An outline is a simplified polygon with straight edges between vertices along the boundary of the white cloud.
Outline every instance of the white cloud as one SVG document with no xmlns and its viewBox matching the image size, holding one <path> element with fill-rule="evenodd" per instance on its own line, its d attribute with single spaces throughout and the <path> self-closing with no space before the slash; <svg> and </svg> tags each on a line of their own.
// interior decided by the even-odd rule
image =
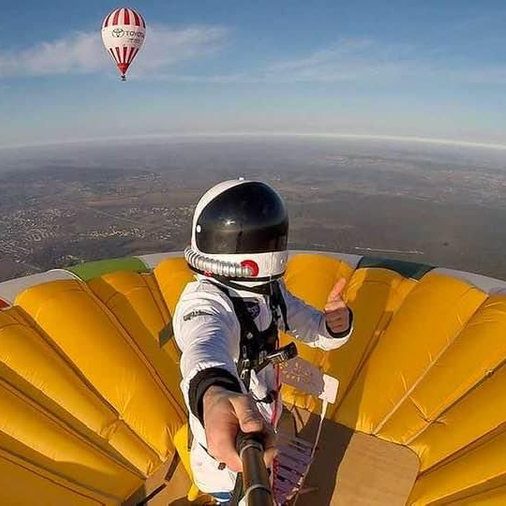
<svg viewBox="0 0 506 506">
<path fill-rule="evenodd" d="M 165 69 L 177 63 L 215 53 L 224 46 L 229 31 L 221 27 L 203 26 L 195 26 L 177 30 L 161 25 L 152 27 L 146 37 L 143 58 L 136 62 L 136 70 L 152 71 Z"/>
<path fill-rule="evenodd" d="M 21 50 L 0 52 L 0 78 L 23 76 L 40 76 L 60 74 L 81 74 L 97 72 L 110 67 L 111 61 L 102 45 L 99 30 L 95 32 L 77 32 L 57 40 L 39 43 L 29 48 Z M 178 29 L 174 29 L 164 25 L 155 25 L 150 27 L 146 37 L 146 42 L 142 52 L 135 61 L 135 69 L 150 72 L 164 70 L 177 63 L 210 54 L 219 50 L 224 45 L 228 31 L 225 28 L 210 26 L 192 26 Z"/>
<path fill-rule="evenodd" d="M 417 55 L 416 49 L 404 44 L 392 45 L 386 45 L 370 39 L 344 39 L 334 46 L 329 48 L 317 51 L 307 57 L 289 61 L 279 62 L 269 66 L 265 72 L 265 77 L 270 80 L 299 82 L 344 83 L 349 82 L 375 84 L 388 83 L 401 79 L 419 77 L 422 69 L 428 65 Z"/>
<path fill-rule="evenodd" d="M 331 82 L 384 81 L 394 79 L 408 72 L 412 74 L 416 69 L 412 48 L 406 45 L 382 45 L 371 39 L 363 38 L 361 39 L 342 39 L 330 47 L 318 50 L 306 55 L 296 58 L 272 62 L 248 71 L 217 75 L 169 75 L 165 78 L 177 81 L 195 82 L 202 81 L 214 83 L 282 83 L 305 82 Z"/>
<path fill-rule="evenodd" d="M 277 61 L 262 65 L 247 71 L 213 75 L 165 75 L 166 79 L 185 82 L 201 82 L 227 84 L 240 83 L 264 83 L 285 84 L 302 82 L 311 83 L 347 83 L 373 85 L 394 84 L 437 84 L 444 86 L 449 84 L 466 85 L 501 85 L 506 83 L 506 66 L 488 66 L 471 62 L 435 59 L 424 48 L 401 44 L 385 44 L 373 39 L 342 39 L 332 46 L 295 58 Z"/>
<path fill-rule="evenodd" d="M 131 69 L 130 77 L 167 80 L 172 82 L 229 84 L 252 83 L 345 83 L 377 85 L 399 83 L 435 83 L 480 86 L 506 84 L 506 66 L 481 64 L 437 58 L 424 48 L 401 44 L 386 44 L 370 38 L 342 38 L 332 45 L 294 58 L 248 65 L 248 70 L 236 70 L 222 74 L 184 74 L 177 70 L 177 63 L 202 58 L 220 51 L 228 40 L 229 30 L 219 26 L 198 25 L 176 28 L 161 24 L 149 26 L 145 45 Z M 13 51 L 0 51 L 0 79 L 21 76 L 41 76 L 63 74 L 85 74 L 111 70 L 112 62 L 102 45 L 100 30 L 90 32 L 77 32 L 53 41 L 41 42 L 29 48 Z"/>
</svg>

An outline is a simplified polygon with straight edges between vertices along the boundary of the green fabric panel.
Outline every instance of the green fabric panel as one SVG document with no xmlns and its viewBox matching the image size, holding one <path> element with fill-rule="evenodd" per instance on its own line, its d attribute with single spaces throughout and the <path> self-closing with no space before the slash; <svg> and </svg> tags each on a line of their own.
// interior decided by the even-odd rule
<svg viewBox="0 0 506 506">
<path fill-rule="evenodd" d="M 419 263 L 398 260 L 372 257 L 363 257 L 356 268 L 382 268 L 391 270 L 407 278 L 418 280 L 422 278 L 425 274 L 434 268 L 433 266 Z"/>
<path fill-rule="evenodd" d="M 71 267 L 67 269 L 75 274 L 84 281 L 88 281 L 99 276 L 113 272 L 118 271 L 145 272 L 149 272 L 149 268 L 139 259 L 135 257 L 127 257 L 125 258 L 109 259 L 79 264 Z"/>
</svg>

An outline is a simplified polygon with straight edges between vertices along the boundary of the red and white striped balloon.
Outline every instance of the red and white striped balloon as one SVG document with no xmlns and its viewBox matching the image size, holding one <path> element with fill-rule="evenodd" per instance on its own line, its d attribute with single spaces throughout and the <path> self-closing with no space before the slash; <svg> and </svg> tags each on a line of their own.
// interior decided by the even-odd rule
<svg viewBox="0 0 506 506">
<path fill-rule="evenodd" d="M 102 26 L 102 38 L 104 45 L 116 64 L 120 72 L 122 80 L 126 80 L 125 75 L 130 65 L 142 47 L 145 38 L 146 24 L 142 16 L 134 10 L 129 8 L 119 8 L 112 11 L 104 20 Z"/>
</svg>

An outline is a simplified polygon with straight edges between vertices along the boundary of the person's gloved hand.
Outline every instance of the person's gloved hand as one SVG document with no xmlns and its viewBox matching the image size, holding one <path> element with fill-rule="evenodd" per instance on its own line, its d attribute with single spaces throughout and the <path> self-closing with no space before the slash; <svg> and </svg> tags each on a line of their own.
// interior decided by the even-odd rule
<svg viewBox="0 0 506 506">
<path fill-rule="evenodd" d="M 350 326 L 350 311 L 341 296 L 346 284 L 346 279 L 341 278 L 334 286 L 329 295 L 324 310 L 327 327 L 331 332 L 336 333 L 346 332 Z"/>
<path fill-rule="evenodd" d="M 233 471 L 238 472 L 242 471 L 242 464 L 236 449 L 236 439 L 238 431 L 242 429 L 243 433 L 260 432 L 264 435 L 264 459 L 266 466 L 270 466 L 276 454 L 274 432 L 264 419 L 258 410 L 251 396 L 232 392 L 222 387 L 212 385 L 205 393 L 203 397 L 203 414 L 208 450 L 213 457 L 224 464 Z"/>
</svg>

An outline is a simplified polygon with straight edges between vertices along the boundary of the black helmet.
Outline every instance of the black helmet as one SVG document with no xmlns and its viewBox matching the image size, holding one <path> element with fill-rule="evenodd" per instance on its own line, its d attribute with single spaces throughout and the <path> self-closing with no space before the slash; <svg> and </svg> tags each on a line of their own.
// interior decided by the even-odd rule
<svg viewBox="0 0 506 506">
<path fill-rule="evenodd" d="M 224 276 L 238 280 L 264 282 L 281 276 L 286 268 L 287 255 L 288 215 L 283 201 L 279 194 L 266 183 L 239 179 L 220 183 L 206 192 L 197 205 L 193 220 L 191 247 L 187 248 L 185 255 L 188 262 L 195 270 L 213 275 Z"/>
</svg>

